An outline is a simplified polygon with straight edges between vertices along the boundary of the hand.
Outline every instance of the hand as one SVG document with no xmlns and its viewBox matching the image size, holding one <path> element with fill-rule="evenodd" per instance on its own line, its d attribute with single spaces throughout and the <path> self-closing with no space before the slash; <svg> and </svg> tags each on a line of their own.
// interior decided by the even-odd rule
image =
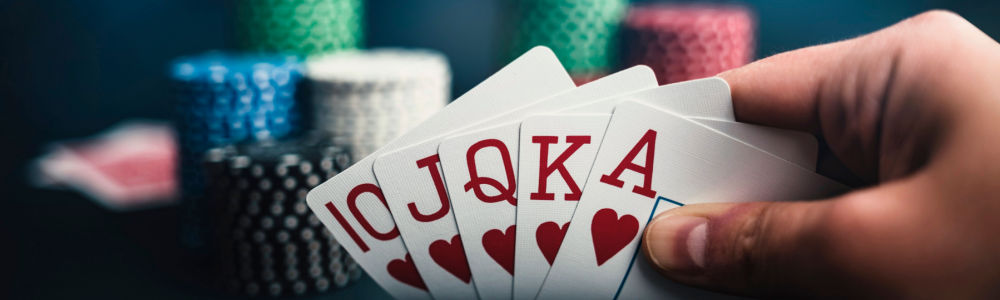
<svg viewBox="0 0 1000 300">
<path fill-rule="evenodd" d="M 871 34 L 849 40 L 782 53 L 719 75 L 731 84 L 736 117 L 741 121 L 813 132 L 829 145 L 829 150 L 850 171 L 873 186 L 829 199 L 812 201 L 697 204 L 674 209 L 654 218 L 644 235 L 644 251 L 664 275 L 682 283 L 735 294 L 759 296 L 918 298 L 1000 298 L 1000 45 L 964 19 L 950 12 L 930 11 Z"/>
</svg>

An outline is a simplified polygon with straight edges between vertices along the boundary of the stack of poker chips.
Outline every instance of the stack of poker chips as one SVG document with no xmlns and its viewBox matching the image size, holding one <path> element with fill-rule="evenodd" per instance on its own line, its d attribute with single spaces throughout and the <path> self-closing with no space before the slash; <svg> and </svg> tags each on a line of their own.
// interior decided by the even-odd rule
<svg viewBox="0 0 1000 300">
<path fill-rule="evenodd" d="M 221 282 L 230 292 L 245 296 L 295 296 L 320 293 L 341 288 L 361 278 L 363 271 L 308 208 L 305 197 L 310 189 L 348 167 L 353 162 L 347 148 L 337 146 L 321 138 L 306 138 L 279 142 L 261 142 L 253 144 L 216 148 L 206 152 L 205 165 L 209 178 L 209 193 L 218 224 L 217 237 L 218 243 L 217 251 Z"/>
<path fill-rule="evenodd" d="M 313 55 L 345 49 L 354 49 L 363 45 L 363 0 L 236 0 L 235 5 L 235 36 L 238 47 L 243 50 L 304 55 Z"/>
<path fill-rule="evenodd" d="M 618 62 L 618 33 L 620 24 L 626 12 L 627 0 L 517 0 L 510 3 L 506 17 L 513 35 L 510 39 L 507 61 L 535 46 L 542 45 L 551 48 L 577 83 L 584 83 L 610 73 Z"/>
<path fill-rule="evenodd" d="M 208 53 L 203 55 L 181 58 L 173 62 L 170 76 L 175 90 L 175 125 L 178 132 L 179 148 L 179 180 L 181 189 L 182 243 L 190 249 L 203 249 L 208 240 L 207 236 L 210 225 L 205 209 L 204 190 L 204 176 L 201 172 L 201 160 L 205 151 L 211 148 L 238 142 L 281 138 L 295 133 L 301 129 L 301 112 L 294 96 L 297 84 L 303 76 L 302 65 L 297 59 L 284 56 L 241 56 L 218 53 Z"/>
<path fill-rule="evenodd" d="M 752 59 L 754 46 L 754 18 L 750 10 L 742 6 L 666 5 L 639 5 L 630 9 L 623 26 L 624 61 L 628 66 L 642 64 L 649 66 L 654 70 L 660 83 L 664 84 L 712 76 L 723 71 L 744 65 Z"/>
<path fill-rule="evenodd" d="M 373 152 L 394 138 L 426 119 L 446 105 L 450 97 L 451 74 L 446 58 L 437 52 L 422 50 L 377 49 L 366 51 L 347 51 L 310 59 L 307 64 L 313 115 L 313 127 L 345 141 L 351 145 L 354 157 L 363 157 Z"/>
</svg>

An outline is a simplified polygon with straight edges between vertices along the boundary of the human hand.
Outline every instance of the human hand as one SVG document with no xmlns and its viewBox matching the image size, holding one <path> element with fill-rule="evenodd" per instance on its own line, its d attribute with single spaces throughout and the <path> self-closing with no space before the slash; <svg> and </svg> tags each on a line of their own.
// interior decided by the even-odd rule
<svg viewBox="0 0 1000 300">
<path fill-rule="evenodd" d="M 949 12 L 930 11 L 871 34 L 849 40 L 782 53 L 719 75 L 731 84 L 736 117 L 741 121 L 813 132 L 824 141 L 846 169 L 873 186 L 830 199 L 816 201 L 697 204 L 674 209 L 656 217 L 647 228 L 643 240 L 644 251 L 665 276 L 683 283 L 741 295 L 762 296 L 933 298 L 1000 298 L 1000 80 L 1000 45 L 961 17 Z"/>
</svg>

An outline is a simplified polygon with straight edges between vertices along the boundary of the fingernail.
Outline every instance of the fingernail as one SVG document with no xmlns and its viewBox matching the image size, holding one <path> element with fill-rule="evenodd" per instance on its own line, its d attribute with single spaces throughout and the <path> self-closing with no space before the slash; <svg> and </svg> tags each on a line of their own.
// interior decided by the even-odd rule
<svg viewBox="0 0 1000 300">
<path fill-rule="evenodd" d="M 705 252 L 707 239 L 708 219 L 700 217 L 677 215 L 668 215 L 661 217 L 655 218 L 649 226 L 645 240 L 651 260 L 660 268 L 671 271 L 689 272 L 700 270 L 705 266 Z"/>
</svg>

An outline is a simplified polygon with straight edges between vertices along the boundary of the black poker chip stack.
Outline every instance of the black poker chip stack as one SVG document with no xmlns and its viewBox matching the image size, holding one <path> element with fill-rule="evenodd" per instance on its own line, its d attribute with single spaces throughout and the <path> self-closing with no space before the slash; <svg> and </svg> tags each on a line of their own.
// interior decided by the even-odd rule
<svg viewBox="0 0 1000 300">
<path fill-rule="evenodd" d="M 218 224 L 216 253 L 221 284 L 229 291 L 240 296 L 296 296 L 320 293 L 341 288 L 361 277 L 363 271 L 352 259 L 308 208 L 305 197 L 310 189 L 348 167 L 352 163 L 349 148 L 333 145 L 329 138 L 311 136 L 302 139 L 279 142 L 260 142 L 252 144 L 211 149 L 206 154 L 205 166 L 208 177 L 210 201 L 214 204 Z"/>
</svg>

